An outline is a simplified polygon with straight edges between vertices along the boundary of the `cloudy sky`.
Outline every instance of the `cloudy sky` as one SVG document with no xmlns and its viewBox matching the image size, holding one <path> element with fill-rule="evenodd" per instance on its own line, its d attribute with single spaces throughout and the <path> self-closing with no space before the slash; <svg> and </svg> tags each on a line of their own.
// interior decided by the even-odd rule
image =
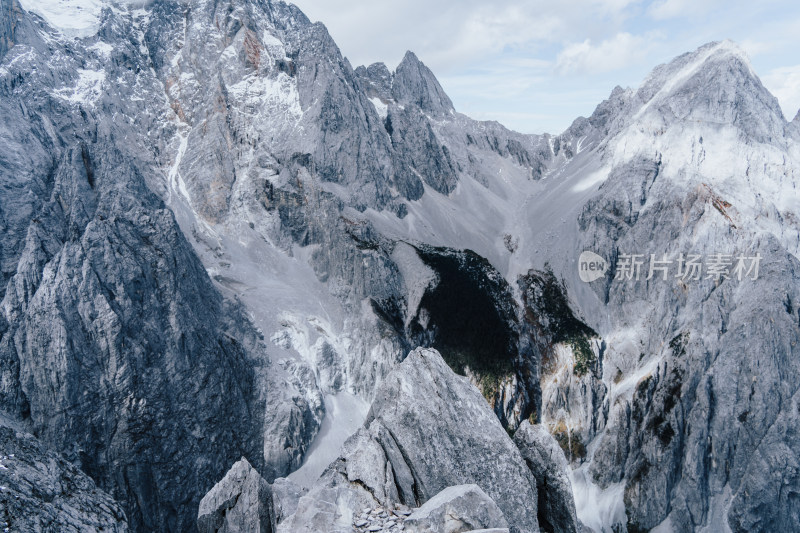
<svg viewBox="0 0 800 533">
<path fill-rule="evenodd" d="M 779 99 L 787 118 L 792 119 L 800 106 L 800 3 L 795 0 L 546 0 L 293 0 L 312 20 L 323 22 L 354 66 L 381 61 L 394 68 L 407 50 L 413 50 L 435 73 L 459 111 L 478 119 L 493 119 L 521 132 L 562 132 L 576 116 L 588 114 L 616 85 L 637 87 L 654 66 L 705 43 L 728 38 L 738 42 L 746 51 L 763 82 Z"/>
</svg>

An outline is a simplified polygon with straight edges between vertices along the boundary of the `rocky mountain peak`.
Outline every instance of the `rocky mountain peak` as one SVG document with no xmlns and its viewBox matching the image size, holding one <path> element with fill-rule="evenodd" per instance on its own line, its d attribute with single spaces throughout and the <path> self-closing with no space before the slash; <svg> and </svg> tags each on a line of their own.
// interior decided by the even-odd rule
<svg viewBox="0 0 800 533">
<path fill-rule="evenodd" d="M 707 44 L 692 52 L 681 55 L 670 62 L 656 67 L 635 94 L 642 104 L 633 118 L 639 119 L 652 109 L 667 122 L 684 121 L 734 125 L 749 137 L 762 143 L 781 137 L 785 121 L 777 100 L 763 85 L 751 67 L 749 59 L 743 49 L 734 42 L 727 40 Z"/>
<path fill-rule="evenodd" d="M 630 88 L 626 90 L 617 85 L 612 91 L 608 98 L 599 104 L 593 113 L 588 119 L 588 123 L 605 135 L 615 128 L 628 113 L 626 112 L 631 106 L 634 93 Z"/>
<path fill-rule="evenodd" d="M 670 91 L 677 88 L 691 76 L 703 70 L 705 65 L 720 61 L 739 62 L 747 65 L 749 70 L 749 60 L 743 50 L 737 44 L 730 41 L 708 43 L 691 52 L 687 52 L 666 63 L 656 66 L 645 79 L 637 93 L 641 101 L 648 102 L 662 91 Z"/>
<path fill-rule="evenodd" d="M 392 97 L 392 91 L 393 75 L 386 65 L 381 62 L 371 64 L 367 67 L 363 66 L 359 66 L 355 71 L 356 76 L 358 77 L 366 94 L 370 97 L 377 97 L 389 101 Z"/>
<path fill-rule="evenodd" d="M 453 111 L 453 104 L 430 69 L 421 62 L 413 52 L 408 51 L 395 72 L 392 93 L 396 101 L 402 105 L 407 104 L 415 104 L 425 112 L 433 114 L 443 114 Z"/>
</svg>

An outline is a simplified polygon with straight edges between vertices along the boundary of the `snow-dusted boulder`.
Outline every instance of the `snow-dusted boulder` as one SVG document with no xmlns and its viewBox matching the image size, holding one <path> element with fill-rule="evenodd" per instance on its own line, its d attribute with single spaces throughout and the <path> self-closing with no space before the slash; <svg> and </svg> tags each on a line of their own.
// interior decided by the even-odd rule
<svg viewBox="0 0 800 533">
<path fill-rule="evenodd" d="M 359 512 L 366 508 L 374 508 L 398 499 L 390 466 L 381 446 L 372 437 L 367 429 L 361 429 L 345 442 L 340 457 L 332 463 L 306 495 L 302 496 L 297 503 L 296 512 L 285 519 L 277 521 L 277 531 L 287 533 L 308 533 L 323 531 L 331 533 L 350 532 Z"/>
<path fill-rule="evenodd" d="M 504 528 L 508 525 L 503 513 L 494 501 L 477 485 L 471 484 L 448 487 L 429 500 L 406 519 L 404 528 L 411 533 L 457 533 L 494 527 Z"/>
</svg>

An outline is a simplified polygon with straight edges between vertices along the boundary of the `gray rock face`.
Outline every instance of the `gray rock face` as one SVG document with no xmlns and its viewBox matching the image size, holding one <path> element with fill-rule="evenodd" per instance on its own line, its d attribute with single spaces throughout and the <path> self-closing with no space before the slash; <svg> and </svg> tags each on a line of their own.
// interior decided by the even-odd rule
<svg viewBox="0 0 800 533">
<path fill-rule="evenodd" d="M 423 116 L 418 109 L 411 107 L 407 109 L 393 106 L 386 119 L 386 127 L 390 134 L 394 152 L 394 162 L 399 175 L 403 176 L 402 183 L 406 184 L 406 196 L 410 199 L 417 199 L 423 195 L 421 179 L 435 190 L 448 195 L 455 187 L 457 180 L 456 170 L 447 147 L 440 143 L 428 119 Z"/>
<path fill-rule="evenodd" d="M 379 504 L 369 491 L 356 483 L 349 483 L 346 471 L 340 463 L 328 469 L 309 493 L 299 499 L 296 512 L 282 522 L 278 523 L 276 530 L 279 533 L 313 533 L 317 532 L 338 533 L 352 533 L 358 510 L 377 508 Z"/>
<path fill-rule="evenodd" d="M 15 29 L 21 17 L 20 8 L 16 0 L 2 0 L 0 3 L 0 59 L 1 61 L 9 49 L 14 45 Z"/>
<path fill-rule="evenodd" d="M 392 86 L 392 95 L 397 102 L 402 105 L 414 105 L 424 112 L 438 116 L 455 111 L 452 103 L 431 71 L 418 59 L 414 53 L 409 51 L 396 69 Z"/>
<path fill-rule="evenodd" d="M 595 198 L 587 203 L 578 219 L 580 233 L 576 256 L 582 249 L 605 252 L 613 265 L 605 278 L 591 285 L 611 322 L 595 321 L 598 328 L 610 332 L 628 331 L 631 336 L 610 334 L 608 349 L 603 355 L 604 398 L 593 407 L 592 425 L 599 440 L 587 466 L 594 482 L 605 490 L 621 482 L 628 530 L 651 529 L 663 523 L 675 531 L 716 530 L 727 526 L 734 531 L 795 530 L 799 509 L 789 495 L 798 491 L 794 466 L 776 468 L 774 464 L 794 465 L 797 450 L 788 428 L 796 422 L 797 341 L 800 333 L 796 304 L 798 293 L 797 227 L 788 204 L 754 201 L 760 190 L 775 190 L 775 199 L 792 193 L 794 179 L 762 167 L 757 179 L 746 169 L 774 151 L 785 154 L 784 120 L 773 97 L 763 88 L 740 53 L 726 42 L 703 47 L 656 70 L 629 103 L 631 110 L 613 119 L 622 125 L 603 148 L 612 154 L 633 137 L 636 121 L 657 120 L 663 130 L 646 139 L 650 157 L 631 154 L 624 163 L 614 165 Z M 675 258 L 681 253 L 762 256 L 758 279 L 705 276 L 697 280 L 640 281 L 613 278 L 622 268 L 620 254 L 640 252 Z M 690 163 L 671 139 L 683 136 L 702 150 Z M 779 230 L 760 221 L 766 212 L 781 213 L 787 222 Z M 724 167 L 700 161 L 711 152 L 727 161 Z M 738 141 L 720 146 L 721 131 Z M 686 119 L 697 120 L 701 126 L 687 126 Z M 668 84 L 672 76 L 686 83 Z"/>
<path fill-rule="evenodd" d="M 378 390 L 367 422 L 373 432 L 385 428 L 386 440 L 390 439 L 403 458 L 414 482 L 402 492 L 413 494 L 418 503 L 423 503 L 447 487 L 473 483 L 478 485 L 499 505 L 510 524 L 533 531 L 537 530 L 535 482 L 516 448 L 478 390 L 465 379 L 454 374 L 435 350 L 417 349 L 389 376 Z"/>
<path fill-rule="evenodd" d="M 410 354 L 385 381 L 378 391 L 367 424 L 346 442 L 339 457 L 328 469 L 309 492 L 299 500 L 296 514 L 278 525 L 278 531 L 346 531 L 360 521 L 359 510 L 380 507 L 392 509 L 401 504 L 413 507 L 423 505 L 444 490 L 456 485 L 474 484 L 480 487 L 482 496 L 472 489 L 446 491 L 418 517 L 428 516 L 428 510 L 437 509 L 443 513 L 451 496 L 459 502 L 484 498 L 486 505 L 476 505 L 475 514 L 464 515 L 464 529 L 493 526 L 506 527 L 506 521 L 493 521 L 499 516 L 523 531 L 539 531 L 536 516 L 536 482 L 521 455 L 478 390 L 464 378 L 452 373 L 436 350 L 418 349 Z"/>
<path fill-rule="evenodd" d="M 525 420 L 514 434 L 514 442 L 520 450 L 537 482 L 538 508 L 538 517 L 540 526 L 544 531 L 576 533 L 579 531 L 571 484 L 568 477 L 569 465 L 562 450 L 551 434 L 541 425 L 532 425 Z"/>
<path fill-rule="evenodd" d="M 7 426 L 0 419 L 0 530 L 34 532 L 58 531 L 67 533 L 100 532 L 124 533 L 128 531 L 125 515 L 120 505 L 105 492 L 99 489 L 89 477 L 57 454 L 47 449 L 32 436 Z"/>
<path fill-rule="evenodd" d="M 391 508 L 399 499 L 396 481 L 385 451 L 369 430 L 362 428 L 345 442 L 339 458 L 331 464 L 321 477 L 309 491 L 296 502 L 296 510 L 292 515 L 277 522 L 277 532 L 309 532 L 320 531 L 337 532 L 352 531 L 353 525 L 359 522 L 357 516 L 362 509 Z"/>
<path fill-rule="evenodd" d="M 294 395 L 289 401 L 279 394 L 268 392 L 268 400 L 265 408 L 263 456 L 265 459 L 264 474 L 269 481 L 286 475 L 300 467 L 304 453 L 317 431 L 322 413 L 321 403 L 317 404 L 316 409 L 310 405 L 306 398 L 302 394 Z"/>
<path fill-rule="evenodd" d="M 0 206 L 8 232 L 3 231 L 3 293 L 0 341 L 0 405 L 14 417 L 26 420 L 43 442 L 77 465 L 123 505 L 133 530 L 187 531 L 194 528 L 198 500 L 241 454 L 260 459 L 263 404 L 254 369 L 263 364 L 259 338 L 238 307 L 222 299 L 163 201 L 150 188 L 161 170 L 155 155 L 165 140 L 148 141 L 144 130 L 158 136 L 169 121 L 143 110 L 131 94 L 153 90 L 152 82 L 134 76 L 129 62 L 143 62 L 139 48 L 126 37 L 135 33 L 130 16 L 108 21 L 103 36 L 115 44 L 108 56 L 82 46 L 78 52 L 25 14 L 15 33 L 17 44 L 6 53 L 0 86 L 3 128 L 0 171 L 3 188 Z M 82 94 L 79 87 L 85 72 L 105 72 L 109 79 L 123 78 L 127 82 Z M 114 119 L 120 114 L 140 121 Z M 44 46 L 41 34 L 51 39 Z"/>
<path fill-rule="evenodd" d="M 272 533 L 271 501 L 272 497 L 270 486 L 250 464 L 246 459 L 242 458 L 234 464 L 222 480 L 215 485 L 203 498 L 200 503 L 197 520 L 197 526 L 200 533 L 244 533 L 249 532 Z"/>
<path fill-rule="evenodd" d="M 730 54 L 727 46 L 721 46 L 717 43 L 710 43 L 693 52 L 687 53 L 666 64 L 656 68 L 638 91 L 637 96 L 641 101 L 657 106 L 660 115 L 679 120 L 712 120 L 730 124 L 736 124 L 747 137 L 757 142 L 768 143 L 782 139 L 785 122 L 777 99 L 767 91 L 752 70 L 746 58 L 740 54 Z M 689 63 L 696 62 L 700 56 L 705 58 L 703 66 L 681 82 L 678 88 L 671 90 L 668 98 L 661 100 L 658 96 L 668 85 L 670 80 L 679 77 Z"/>
<path fill-rule="evenodd" d="M 282 522 L 296 512 L 300 498 L 309 491 L 305 488 L 301 487 L 286 478 L 279 478 L 274 481 L 270 487 L 272 496 L 272 510 L 273 524 L 277 524 Z"/>
<path fill-rule="evenodd" d="M 378 98 L 385 103 L 393 99 L 392 88 L 394 76 L 384 63 L 375 63 L 367 67 L 363 66 L 357 67 L 354 72 L 360 83 L 366 95 L 371 98 Z"/>
<path fill-rule="evenodd" d="M 693 530 L 726 522 L 734 530 L 790 530 L 797 522 L 796 405 L 800 232 L 797 213 L 797 120 L 788 125 L 774 100 L 728 43 L 711 44 L 657 69 L 638 91 L 616 89 L 589 119 L 578 119 L 563 136 L 524 135 L 459 115 L 429 70 L 410 53 L 394 73 L 379 64 L 353 70 L 326 31 L 292 6 L 278 2 L 172 0 L 105 10 L 95 35 L 69 39 L 21 10 L 16 0 L 0 0 L 0 408 L 30 425 L 37 437 L 82 469 L 123 505 L 134 531 L 191 531 L 201 495 L 243 454 L 269 482 L 299 467 L 324 418 L 323 395 L 355 392 L 369 400 L 408 350 L 419 343 L 435 346 L 442 329 L 426 328 L 415 282 L 395 254 L 399 242 L 476 250 L 511 285 L 546 261 L 567 279 L 563 296 L 603 341 L 554 347 L 554 330 L 535 316 L 511 335 L 517 373 L 500 380 L 492 396 L 496 415 L 511 429 L 533 412 L 568 451 L 573 468 L 621 510 L 615 528 Z M 348 530 L 357 511 L 398 501 L 417 506 L 449 486 L 475 482 L 500 505 L 511 525 L 536 530 L 536 480 L 475 389 L 418 353 L 408 363 L 411 378 L 395 375 L 378 392 L 370 422 L 308 495 L 287 489 L 280 527 Z M 762 276 L 751 284 L 732 279 L 664 282 L 614 280 L 622 253 L 641 251 L 673 257 L 688 252 L 762 254 Z M 571 262 L 583 248 L 607 254 L 607 276 L 588 287 L 570 280 Z M 305 341 L 274 345 L 290 355 L 274 358 L 264 339 L 305 319 Z M 457 219 L 478 204 L 484 210 L 468 232 Z M 555 232 L 540 211 L 566 222 Z M 428 189 L 444 194 L 430 212 Z M 522 302 L 518 308 L 541 316 L 542 308 Z M 530 283 L 512 294 L 529 298 Z M 420 331 L 407 331 L 416 315 Z"/>
<path fill-rule="evenodd" d="M 454 533 L 491 528 L 506 528 L 507 524 L 502 512 L 494 501 L 477 485 L 462 485 L 447 488 L 436 495 L 411 514 L 405 521 L 405 531 L 417 533 Z"/>
</svg>

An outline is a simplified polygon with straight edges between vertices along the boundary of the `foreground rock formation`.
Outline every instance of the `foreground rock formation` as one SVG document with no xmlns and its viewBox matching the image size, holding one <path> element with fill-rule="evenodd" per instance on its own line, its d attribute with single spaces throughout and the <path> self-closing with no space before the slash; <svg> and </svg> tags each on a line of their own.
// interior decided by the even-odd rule
<svg viewBox="0 0 800 533">
<path fill-rule="evenodd" d="M 477 529 L 514 527 L 517 532 L 539 532 L 539 521 L 547 525 L 547 531 L 574 532 L 577 526 L 564 455 L 553 439 L 545 439 L 538 430 L 525 423 L 517 440 L 522 452 L 509 437 L 480 391 L 465 378 L 455 374 L 434 349 L 416 349 L 390 374 L 378 390 L 365 425 L 346 441 L 340 454 L 305 496 L 286 489 L 286 481 L 275 481 L 280 490 L 267 490 L 265 481 L 241 460 L 202 501 L 198 523 L 203 531 L 235 531 L 244 516 L 250 528 L 263 527 L 266 509 L 294 509 L 292 515 L 272 513 L 274 531 L 295 532 L 393 531 L 431 531 L 452 533 Z M 287 506 L 285 493 L 295 493 L 295 501 Z"/>
<path fill-rule="evenodd" d="M 532 425 L 525 420 L 514 434 L 514 441 L 537 482 L 538 516 L 540 527 L 544 531 L 575 533 L 580 531 L 573 498 L 571 483 L 568 476 L 569 465 L 562 449 L 546 428 L 540 425 Z"/>
<path fill-rule="evenodd" d="M 412 513 L 405 521 L 405 530 L 414 533 L 453 533 L 465 531 L 506 528 L 507 522 L 502 512 L 495 502 L 477 485 L 461 485 L 448 487 L 430 499 Z"/>
<path fill-rule="evenodd" d="M 49 450 L 30 434 L 6 425 L 0 417 L 0 531 L 31 532 L 97 533 L 102 532 L 125 533 L 129 531 L 125 515 L 119 504 L 109 495 L 97 487 L 93 480 L 59 455 Z"/>
<path fill-rule="evenodd" d="M 267 533 L 271 532 L 271 507 L 272 497 L 269 485 L 244 457 L 234 464 L 222 480 L 214 486 L 201 501 L 198 514 L 198 528 L 201 533 L 243 533 L 248 532 Z"/>
</svg>

